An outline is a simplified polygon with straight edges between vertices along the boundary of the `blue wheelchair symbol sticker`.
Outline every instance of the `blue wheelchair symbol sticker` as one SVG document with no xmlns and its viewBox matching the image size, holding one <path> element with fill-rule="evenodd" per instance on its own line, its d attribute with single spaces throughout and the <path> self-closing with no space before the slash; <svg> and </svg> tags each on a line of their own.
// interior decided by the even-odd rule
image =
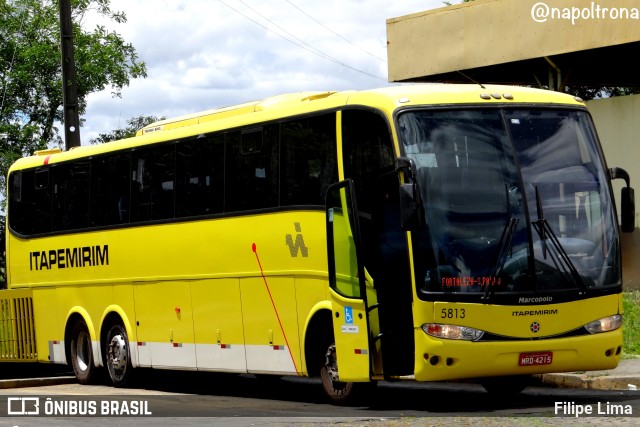
<svg viewBox="0 0 640 427">
<path fill-rule="evenodd" d="M 346 306 L 348 307 L 344 307 L 344 311 L 345 323 L 348 324 L 353 324 L 354 319 L 353 318 L 353 311 L 352 307 Z"/>
</svg>

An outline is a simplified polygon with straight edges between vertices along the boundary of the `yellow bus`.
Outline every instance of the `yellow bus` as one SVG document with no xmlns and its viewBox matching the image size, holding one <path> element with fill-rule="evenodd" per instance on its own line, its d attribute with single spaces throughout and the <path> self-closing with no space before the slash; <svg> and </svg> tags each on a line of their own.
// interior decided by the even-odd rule
<svg viewBox="0 0 640 427">
<path fill-rule="evenodd" d="M 138 367 L 319 377 L 332 403 L 347 403 L 375 381 L 405 379 L 425 382 L 477 377 L 488 391 L 522 391 L 530 374 L 615 368 L 620 358 L 622 342 L 621 264 L 619 231 L 633 231 L 633 190 L 623 169 L 607 169 L 592 121 L 582 101 L 569 95 L 533 89 L 502 86 L 417 84 L 363 91 L 295 93 L 158 122 L 140 130 L 137 137 L 100 145 L 40 152 L 17 161 L 8 172 L 7 255 L 9 290 L 2 291 L 1 359 L 71 364 L 80 384 L 93 381 L 97 367 L 106 367 L 114 386 L 125 386 Z M 624 177 L 620 228 L 610 180 Z"/>
</svg>

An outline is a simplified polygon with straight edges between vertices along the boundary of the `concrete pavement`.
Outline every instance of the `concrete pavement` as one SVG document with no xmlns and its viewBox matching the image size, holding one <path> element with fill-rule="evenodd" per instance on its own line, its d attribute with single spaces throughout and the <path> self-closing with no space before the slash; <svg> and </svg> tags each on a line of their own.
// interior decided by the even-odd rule
<svg viewBox="0 0 640 427">
<path fill-rule="evenodd" d="M 611 370 L 534 375 L 533 385 L 543 386 L 605 390 L 640 390 L 640 357 L 638 358 L 621 360 L 617 368 Z M 52 367 L 51 375 L 47 375 L 46 365 L 39 365 L 34 371 L 34 375 L 28 375 L 29 369 L 19 369 L 23 371 L 15 375 L 7 374 L 0 376 L 0 389 L 42 386 L 75 383 L 76 379 L 71 373 L 64 370 L 59 366 Z M 5 364 L 4 367 L 9 367 L 14 364 Z"/>
</svg>

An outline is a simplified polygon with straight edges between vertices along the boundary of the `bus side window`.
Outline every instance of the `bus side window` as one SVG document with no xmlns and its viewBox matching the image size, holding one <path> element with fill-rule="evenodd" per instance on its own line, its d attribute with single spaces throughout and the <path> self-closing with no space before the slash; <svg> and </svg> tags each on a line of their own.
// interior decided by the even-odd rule
<svg viewBox="0 0 640 427">
<path fill-rule="evenodd" d="M 49 167 L 42 168 L 27 170 L 22 172 L 22 197 L 21 210 L 24 215 L 22 222 L 23 226 L 21 232 L 25 234 L 32 234 L 47 233 L 51 232 L 51 194 L 49 182 Z"/>
<path fill-rule="evenodd" d="M 26 232 L 26 228 L 30 220 L 26 206 L 26 202 L 23 196 L 23 191 L 27 192 L 23 185 L 23 175 L 27 172 L 15 172 L 9 175 L 9 201 L 8 205 L 9 219 L 9 227 L 16 232 L 24 234 Z"/>
<path fill-rule="evenodd" d="M 345 178 L 350 178 L 354 180 L 358 210 L 361 216 L 360 222 L 364 262 L 371 276 L 375 278 L 376 269 L 380 267 L 381 250 L 396 246 L 404 250 L 403 244 L 396 245 L 391 242 L 404 237 L 399 228 L 400 222 L 399 216 L 394 220 L 398 223 L 391 227 L 386 225 L 392 215 L 397 215 L 398 179 L 394 171 L 394 159 L 392 143 L 388 126 L 382 116 L 366 110 L 345 110 L 342 117 L 344 172 Z"/>
<path fill-rule="evenodd" d="M 139 222 L 162 219 L 174 218 L 175 156 L 175 143 L 167 145 L 133 151 L 131 165 L 131 222 Z"/>
<path fill-rule="evenodd" d="M 250 128 L 238 132 L 228 133 L 226 138 L 225 177 L 225 212 L 233 212 L 278 207 L 279 143 L 279 125 L 269 125 L 269 126 Z"/>
<path fill-rule="evenodd" d="M 22 234 L 32 234 L 47 233 L 51 231 L 51 196 L 49 182 L 49 167 L 27 170 L 12 174 L 10 178 L 10 184 L 14 191 L 19 187 L 19 197 L 15 199 L 13 193 L 9 202 L 9 213 L 10 225 L 13 230 Z"/>
<path fill-rule="evenodd" d="M 290 121 L 281 124 L 281 175 L 280 190 L 282 206 L 303 205 L 324 205 L 326 190 L 331 183 L 338 182 L 336 152 L 335 123 L 335 114 L 327 114 L 321 116 Z"/>
<path fill-rule="evenodd" d="M 52 189 L 53 200 L 52 201 L 52 225 L 53 231 L 63 230 L 80 229 L 88 227 L 89 223 L 89 213 L 90 203 L 89 199 L 90 189 L 90 172 L 91 170 L 89 162 L 71 162 L 51 166 L 51 172 L 53 184 Z"/>
<path fill-rule="evenodd" d="M 224 200 L 224 134 L 208 136 L 177 143 L 176 149 L 176 218 L 202 215 L 215 214 L 223 212 Z"/>
<path fill-rule="evenodd" d="M 124 152 L 93 158 L 91 165 L 91 226 L 102 226 L 129 223 L 130 178 L 129 176 L 130 152 Z"/>
</svg>

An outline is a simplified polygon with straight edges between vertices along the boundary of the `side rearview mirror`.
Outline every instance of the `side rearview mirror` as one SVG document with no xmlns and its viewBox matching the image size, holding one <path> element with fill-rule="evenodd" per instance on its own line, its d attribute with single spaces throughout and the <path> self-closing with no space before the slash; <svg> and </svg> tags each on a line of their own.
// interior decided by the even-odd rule
<svg viewBox="0 0 640 427">
<path fill-rule="evenodd" d="M 634 189 L 630 187 L 624 187 L 621 191 L 621 230 L 628 233 L 633 232 L 635 228 L 635 202 Z"/>
<path fill-rule="evenodd" d="M 629 233 L 634 231 L 635 227 L 635 200 L 634 189 L 630 185 L 630 178 L 628 173 L 623 169 L 617 167 L 609 169 L 610 180 L 619 179 L 624 179 L 627 187 L 623 187 L 621 191 L 621 222 L 620 226 L 622 231 Z"/>
<path fill-rule="evenodd" d="M 421 224 L 422 214 L 422 206 L 420 198 L 420 193 L 417 182 L 417 170 L 414 160 L 407 157 L 401 157 L 396 160 L 396 172 L 403 173 L 404 176 L 399 189 L 400 211 L 400 216 L 401 228 L 404 230 L 412 230 L 417 228 Z"/>
</svg>

